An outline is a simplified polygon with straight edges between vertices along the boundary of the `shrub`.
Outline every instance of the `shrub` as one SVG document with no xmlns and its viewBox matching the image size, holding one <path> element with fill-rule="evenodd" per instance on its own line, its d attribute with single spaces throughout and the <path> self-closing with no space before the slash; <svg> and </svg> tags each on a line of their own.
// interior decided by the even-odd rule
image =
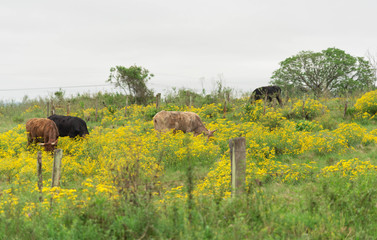
<svg viewBox="0 0 377 240">
<path fill-rule="evenodd" d="M 158 109 L 155 107 L 151 105 L 148 105 L 145 109 L 145 115 L 144 117 L 146 121 L 151 121 L 156 114 L 158 113 Z"/>
<path fill-rule="evenodd" d="M 343 139 L 347 142 L 348 146 L 353 146 L 359 144 L 361 144 L 364 137 L 366 133 L 367 133 L 365 128 L 360 127 L 357 123 L 351 123 L 349 124 L 341 123 L 338 129 L 334 130 L 334 132 L 338 137 Z"/>
<path fill-rule="evenodd" d="M 321 126 L 318 122 L 314 121 L 303 120 L 299 120 L 296 125 L 296 130 L 299 131 L 310 131 L 308 132 L 315 131 L 319 131 L 323 129 L 322 124 Z"/>
<path fill-rule="evenodd" d="M 358 114 L 358 117 L 365 118 L 369 118 L 374 116 L 377 112 L 377 90 L 373 91 L 371 91 L 366 93 L 361 97 L 357 100 L 354 106 Z"/>
<path fill-rule="evenodd" d="M 294 118 L 304 118 L 308 120 L 311 120 L 318 116 L 324 115 L 325 113 L 329 112 L 328 108 L 317 100 L 311 99 L 309 98 L 304 101 L 299 100 L 293 104 L 291 111 L 289 115 Z"/>
<path fill-rule="evenodd" d="M 286 118 L 284 117 L 283 117 L 282 113 L 278 112 L 267 112 L 267 113 L 260 117 L 260 121 L 262 124 L 264 126 L 272 130 L 276 128 L 281 127 L 283 123 Z"/>
</svg>

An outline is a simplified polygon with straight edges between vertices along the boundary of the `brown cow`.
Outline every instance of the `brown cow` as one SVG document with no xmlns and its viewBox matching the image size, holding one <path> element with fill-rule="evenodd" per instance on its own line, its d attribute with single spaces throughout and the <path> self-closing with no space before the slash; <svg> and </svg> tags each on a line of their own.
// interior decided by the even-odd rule
<svg viewBox="0 0 377 240">
<path fill-rule="evenodd" d="M 33 118 L 28 120 L 26 124 L 26 128 L 28 140 L 28 146 L 33 142 L 40 142 L 37 144 L 44 146 L 46 152 L 47 151 L 52 151 L 54 150 L 56 146 L 58 141 L 59 133 L 58 129 L 54 121 L 51 120 L 46 118 Z"/>
<path fill-rule="evenodd" d="M 212 131 L 209 130 L 205 127 L 200 118 L 196 113 L 190 112 L 168 111 L 160 111 L 153 117 L 153 121 L 155 130 L 160 131 L 158 132 L 174 129 L 174 131 L 180 130 L 184 132 L 184 133 L 188 132 L 192 132 L 196 136 L 202 133 L 208 136 L 208 138 L 211 137 L 216 130 Z"/>
</svg>

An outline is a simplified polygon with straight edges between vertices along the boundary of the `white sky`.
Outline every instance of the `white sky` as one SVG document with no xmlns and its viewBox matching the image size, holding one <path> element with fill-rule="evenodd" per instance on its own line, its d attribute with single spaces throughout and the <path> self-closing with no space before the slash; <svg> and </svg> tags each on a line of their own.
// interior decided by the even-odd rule
<svg viewBox="0 0 377 240">
<path fill-rule="evenodd" d="M 274 70 L 279 67 L 279 62 L 304 50 L 319 51 L 332 47 L 339 48 L 354 56 L 364 56 L 368 50 L 372 55 L 377 56 L 377 0 L 371 0 L 228 0 L 192 0 L 188 1 L 172 0 L 111 0 L 101 1 L 67 0 L 63 1 L 43 0 L 2 0 L 0 6 L 0 101 L 21 100 L 25 94 L 32 98 L 47 96 L 61 88 L 66 91 L 67 96 L 80 92 L 108 91 L 114 87 L 105 87 L 110 68 L 117 65 L 128 67 L 135 64 L 146 68 L 156 76 L 150 80 L 148 86 L 158 92 L 162 92 L 173 87 L 183 87 L 200 91 L 203 85 L 211 93 L 220 74 L 225 86 L 244 91 L 251 91 L 256 87 L 267 85 Z M 101 85 L 97 87 L 71 87 L 87 85 Z M 19 90 L 31 88 L 44 88 L 39 90 Z"/>
</svg>

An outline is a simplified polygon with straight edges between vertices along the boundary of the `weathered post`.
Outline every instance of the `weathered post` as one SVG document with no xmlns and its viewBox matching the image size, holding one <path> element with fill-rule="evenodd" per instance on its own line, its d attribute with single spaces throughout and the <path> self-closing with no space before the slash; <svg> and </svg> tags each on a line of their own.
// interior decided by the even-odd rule
<svg viewBox="0 0 377 240">
<path fill-rule="evenodd" d="M 37 156 L 37 164 L 38 180 L 38 187 L 40 194 L 40 196 L 39 199 L 41 203 L 43 201 L 42 192 L 43 185 L 42 168 L 42 155 L 41 151 L 38 151 Z"/>
<path fill-rule="evenodd" d="M 55 113 L 55 107 L 52 100 L 51 101 L 51 115 L 54 115 Z"/>
<path fill-rule="evenodd" d="M 69 116 L 70 112 L 70 103 L 68 100 L 67 107 L 67 116 Z"/>
<path fill-rule="evenodd" d="M 189 107 L 191 110 L 192 104 L 192 96 L 190 93 L 189 100 Z"/>
<path fill-rule="evenodd" d="M 156 96 L 156 108 L 158 111 L 160 103 L 161 93 L 158 93 Z"/>
<path fill-rule="evenodd" d="M 47 117 L 51 116 L 49 115 L 50 111 L 50 102 L 47 102 Z"/>
<path fill-rule="evenodd" d="M 245 188 L 246 163 L 246 142 L 245 138 L 241 137 L 237 138 L 234 138 L 229 140 L 230 153 L 231 163 L 231 175 L 232 193 L 232 197 L 239 195 L 244 192 Z"/>
<path fill-rule="evenodd" d="M 63 155 L 62 150 L 63 149 L 56 149 L 54 152 L 54 157 L 52 175 L 52 186 L 50 187 L 57 187 L 60 185 L 61 169 L 61 164 Z"/>
<path fill-rule="evenodd" d="M 224 102 L 223 115 L 223 117 L 224 119 L 227 111 L 227 99 L 225 99 Z"/>
<path fill-rule="evenodd" d="M 343 118 L 346 118 L 347 113 L 348 103 L 347 99 L 346 98 L 344 110 L 344 114 Z"/>
</svg>

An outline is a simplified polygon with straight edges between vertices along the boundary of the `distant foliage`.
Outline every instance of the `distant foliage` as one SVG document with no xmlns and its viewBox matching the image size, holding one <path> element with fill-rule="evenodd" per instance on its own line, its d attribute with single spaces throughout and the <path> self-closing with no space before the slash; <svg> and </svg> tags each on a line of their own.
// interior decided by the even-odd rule
<svg viewBox="0 0 377 240">
<path fill-rule="evenodd" d="M 146 104 L 148 99 L 153 97 L 153 91 L 149 89 L 146 84 L 154 75 L 144 68 L 140 66 L 133 65 L 128 68 L 121 66 L 112 67 L 110 70 L 110 74 L 107 82 L 114 84 L 114 86 L 121 88 L 127 95 L 127 93 L 133 96 L 138 104 Z"/>
<path fill-rule="evenodd" d="M 375 71 L 370 62 L 361 57 L 355 57 L 342 50 L 335 48 L 329 48 L 320 52 L 303 51 L 294 56 L 288 58 L 280 63 L 280 68 L 273 73 L 271 84 L 277 85 L 281 87 L 286 91 L 292 93 L 299 89 L 306 91 L 310 91 L 317 96 L 330 93 L 338 95 L 353 93 L 356 91 L 362 91 L 371 87 L 375 84 L 376 80 Z"/>
</svg>

